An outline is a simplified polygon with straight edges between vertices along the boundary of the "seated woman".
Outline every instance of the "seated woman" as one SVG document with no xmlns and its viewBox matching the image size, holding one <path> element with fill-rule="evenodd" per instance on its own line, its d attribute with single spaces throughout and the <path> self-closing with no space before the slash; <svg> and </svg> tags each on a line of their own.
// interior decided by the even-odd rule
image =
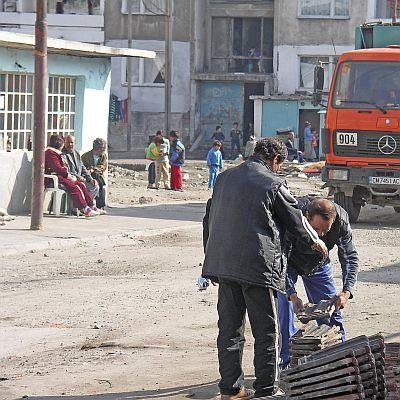
<svg viewBox="0 0 400 400">
<path fill-rule="evenodd" d="M 61 151 L 64 145 L 64 138 L 58 135 L 53 135 L 50 137 L 49 146 L 45 152 L 45 174 L 57 175 L 59 182 L 59 184 L 67 193 L 71 197 L 74 207 L 81 211 L 86 217 L 92 217 L 100 215 L 95 206 L 84 183 L 77 180 L 74 176 L 69 173 L 67 163 L 63 157 Z M 50 186 L 54 182 L 50 179 L 45 179 L 45 185 Z"/>
</svg>

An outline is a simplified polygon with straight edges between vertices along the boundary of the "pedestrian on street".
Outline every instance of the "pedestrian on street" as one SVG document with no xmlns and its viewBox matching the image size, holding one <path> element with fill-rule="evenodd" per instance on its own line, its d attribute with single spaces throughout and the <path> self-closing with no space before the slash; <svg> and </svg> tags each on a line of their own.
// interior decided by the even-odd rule
<svg viewBox="0 0 400 400">
<path fill-rule="evenodd" d="M 156 161 L 159 155 L 158 149 L 155 143 L 155 138 L 154 136 L 146 149 L 146 160 L 150 161 L 150 163 L 148 167 L 148 184 L 147 188 L 150 189 L 155 189 L 156 187 Z"/>
<path fill-rule="evenodd" d="M 230 133 L 231 143 L 231 158 L 234 159 L 234 152 L 235 148 L 237 149 L 238 153 L 239 155 L 241 151 L 240 141 L 243 135 L 242 136 L 242 131 L 238 128 L 239 124 L 237 122 L 233 122 L 233 127 Z"/>
<path fill-rule="evenodd" d="M 162 136 L 157 135 L 154 140 L 158 153 L 158 156 L 156 162 L 156 186 L 155 184 L 156 189 L 159 189 L 162 182 L 166 190 L 170 189 L 169 163 L 169 147 Z"/>
<path fill-rule="evenodd" d="M 222 155 L 222 158 L 225 159 L 225 155 L 224 151 L 223 144 L 225 140 L 225 136 L 223 132 L 222 127 L 219 125 L 217 125 L 215 131 L 211 137 L 211 139 L 215 141 L 219 141 L 221 144 L 220 150 Z"/>
<path fill-rule="evenodd" d="M 207 165 L 209 169 L 209 176 L 208 189 L 212 189 L 214 187 L 217 177 L 219 169 L 220 171 L 223 167 L 223 162 L 222 155 L 220 149 L 222 144 L 218 141 L 215 141 L 212 148 L 209 150 L 207 158 Z"/>
<path fill-rule="evenodd" d="M 277 292 L 285 292 L 286 246 L 282 236 L 287 229 L 309 248 L 313 247 L 327 256 L 326 247 L 296 206 L 297 202 L 291 195 L 283 179 L 276 174 L 287 155 L 285 146 L 276 138 L 265 138 L 258 141 L 253 156 L 243 163 L 220 174 L 215 185 L 211 202 L 203 222 L 206 245 L 204 266 L 202 272 L 203 277 L 219 284 L 218 297 L 219 334 L 217 342 L 219 362 L 221 400 L 248 399 L 253 395 L 252 391 L 244 387 L 244 375 L 242 367 L 242 357 L 245 339 L 244 334 L 246 309 L 248 314 L 254 338 L 255 397 L 259 397 L 278 394 L 278 380 L 279 334 L 277 318 L 276 299 Z"/>
<path fill-rule="evenodd" d="M 312 145 L 313 139 L 314 138 L 311 127 L 311 122 L 310 124 L 307 120 L 306 125 L 306 126 L 304 130 L 304 156 L 307 161 L 312 161 L 316 158 L 314 149 Z"/>
<path fill-rule="evenodd" d="M 358 273 L 358 255 L 352 240 L 352 233 L 347 212 L 342 207 L 325 199 L 318 199 L 312 200 L 306 197 L 298 199 L 300 209 L 311 225 L 325 244 L 329 252 L 336 245 L 338 249 L 338 255 L 342 271 L 343 283 L 343 288 L 337 295 L 333 274 L 333 267 L 329 256 L 324 262 L 319 263 L 320 259 L 307 254 L 307 250 L 303 244 L 297 241 L 295 237 L 288 235 L 289 239 L 294 243 L 288 263 L 286 283 L 286 296 L 281 293 L 278 297 L 278 305 L 280 326 L 282 339 L 281 350 L 281 368 L 284 369 L 290 364 L 289 339 L 296 331 L 294 324 L 294 315 L 303 310 L 303 302 L 297 295 L 295 286 L 300 275 L 302 278 L 309 302 L 316 304 L 323 300 L 332 300 L 335 309 L 330 320 L 317 320 L 318 324 L 325 324 L 331 326 L 339 326 L 343 342 L 345 338 L 345 331 L 343 325 L 343 319 L 341 311 L 352 296 Z"/>
<path fill-rule="evenodd" d="M 170 154 L 169 158 L 171 167 L 171 182 L 170 189 L 177 191 L 182 191 L 182 173 L 181 169 L 185 161 L 185 148 L 183 144 L 179 139 L 179 135 L 177 131 L 172 130 L 169 137 L 170 139 Z"/>
</svg>

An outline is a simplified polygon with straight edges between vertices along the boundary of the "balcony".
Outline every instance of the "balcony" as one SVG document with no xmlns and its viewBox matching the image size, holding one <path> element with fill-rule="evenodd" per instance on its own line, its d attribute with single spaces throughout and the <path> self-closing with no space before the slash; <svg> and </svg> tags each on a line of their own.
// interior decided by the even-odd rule
<svg viewBox="0 0 400 400">
<path fill-rule="evenodd" d="M 100 44 L 104 42 L 104 0 L 68 0 L 66 1 L 48 0 L 48 31 L 49 37 L 71 40 L 82 41 L 83 37 L 85 42 Z M 0 0 L 0 29 L 19 33 L 34 34 L 34 28 L 36 16 L 35 11 L 35 0 Z"/>
</svg>

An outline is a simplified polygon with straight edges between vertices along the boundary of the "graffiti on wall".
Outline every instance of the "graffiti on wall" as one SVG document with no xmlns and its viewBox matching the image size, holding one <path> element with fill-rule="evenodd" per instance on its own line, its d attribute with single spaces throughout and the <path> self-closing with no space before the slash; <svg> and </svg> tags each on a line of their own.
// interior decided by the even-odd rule
<svg viewBox="0 0 400 400">
<path fill-rule="evenodd" d="M 205 132 L 207 137 L 210 137 L 214 131 L 216 125 L 222 125 L 226 134 L 230 129 L 234 121 L 241 123 L 243 118 L 243 86 L 241 83 L 223 82 L 206 82 L 201 84 L 201 98 L 200 121 L 202 132 Z"/>
</svg>

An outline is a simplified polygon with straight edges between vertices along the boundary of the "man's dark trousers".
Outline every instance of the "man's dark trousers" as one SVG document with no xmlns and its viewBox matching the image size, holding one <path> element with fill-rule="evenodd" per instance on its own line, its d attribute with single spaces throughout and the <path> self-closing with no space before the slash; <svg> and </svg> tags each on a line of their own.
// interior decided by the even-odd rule
<svg viewBox="0 0 400 400">
<path fill-rule="evenodd" d="M 245 340 L 244 335 L 246 309 L 255 341 L 254 348 L 254 363 L 256 379 L 254 383 L 255 396 L 259 397 L 273 394 L 278 384 L 278 337 L 279 339 L 275 297 L 274 290 L 268 288 L 220 279 L 218 294 L 219 333 L 217 343 L 221 379 L 219 385 L 221 394 L 230 395 L 236 395 L 244 384 L 244 374 L 242 368 L 242 357 Z"/>
<path fill-rule="evenodd" d="M 241 150 L 240 147 L 240 142 L 239 138 L 232 138 L 231 141 L 231 155 L 232 159 L 234 156 L 234 152 L 236 147 L 239 155 Z"/>
</svg>

